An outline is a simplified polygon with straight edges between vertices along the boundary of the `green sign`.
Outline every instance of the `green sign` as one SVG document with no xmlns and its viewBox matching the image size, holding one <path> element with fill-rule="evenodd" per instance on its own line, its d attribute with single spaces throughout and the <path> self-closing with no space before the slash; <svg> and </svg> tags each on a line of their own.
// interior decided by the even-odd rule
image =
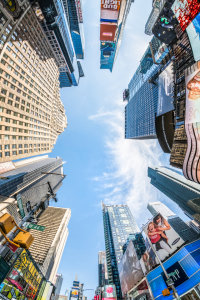
<svg viewBox="0 0 200 300">
<path fill-rule="evenodd" d="M 10 266 L 5 262 L 3 258 L 0 257 L 0 283 L 3 281 L 10 269 Z"/>
<path fill-rule="evenodd" d="M 45 230 L 45 226 L 43 226 L 39 225 L 26 222 L 24 225 L 25 227 L 31 229 L 40 231 L 44 231 Z"/>
<path fill-rule="evenodd" d="M 22 220 L 25 216 L 25 214 L 22 201 L 21 196 L 19 193 L 17 196 L 17 200 L 20 213 Z"/>
</svg>

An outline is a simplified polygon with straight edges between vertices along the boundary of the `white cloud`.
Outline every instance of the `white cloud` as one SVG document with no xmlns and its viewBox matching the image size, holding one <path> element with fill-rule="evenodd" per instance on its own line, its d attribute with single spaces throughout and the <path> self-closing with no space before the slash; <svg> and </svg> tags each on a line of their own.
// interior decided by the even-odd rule
<svg viewBox="0 0 200 300">
<path fill-rule="evenodd" d="M 97 114 L 89 117 L 90 120 L 104 122 L 108 129 L 107 135 L 105 138 L 105 149 L 107 156 L 107 169 L 104 174 L 99 174 L 98 181 L 98 188 L 101 189 L 101 200 L 105 201 L 106 204 L 128 204 L 139 225 L 141 225 L 145 220 L 145 211 L 147 216 L 148 215 L 146 207 L 148 202 L 160 200 L 158 192 L 150 183 L 150 178 L 147 177 L 148 166 L 159 166 L 162 153 L 162 151 L 159 146 L 157 140 L 132 140 L 124 138 L 124 105 L 120 101 L 116 101 L 114 110 L 108 111 L 102 109 Z M 141 220 L 141 215 L 144 218 Z"/>
</svg>

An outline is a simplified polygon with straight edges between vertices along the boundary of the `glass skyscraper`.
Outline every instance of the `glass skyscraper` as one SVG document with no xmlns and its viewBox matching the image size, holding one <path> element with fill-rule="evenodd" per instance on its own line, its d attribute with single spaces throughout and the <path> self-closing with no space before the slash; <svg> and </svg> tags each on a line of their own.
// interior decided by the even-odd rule
<svg viewBox="0 0 200 300">
<path fill-rule="evenodd" d="M 196 198 L 200 198 L 200 185 L 196 183 L 186 179 L 180 172 L 169 168 L 164 167 L 160 167 L 156 168 L 148 167 L 148 175 L 151 179 L 151 184 L 153 185 L 167 196 L 181 207 L 185 213 L 191 217 L 196 213 L 188 204 L 189 201 Z"/>
<path fill-rule="evenodd" d="M 104 233 L 106 253 L 107 266 L 108 278 L 108 284 L 115 284 L 117 293 L 118 300 L 122 298 L 120 284 L 118 269 L 118 265 L 123 255 L 123 247 L 127 240 L 130 234 L 136 233 L 140 232 L 139 228 L 136 223 L 132 215 L 128 206 L 126 205 L 106 205 L 102 202 L 103 219 L 104 229 Z"/>
<path fill-rule="evenodd" d="M 150 44 L 147 48 L 142 58 L 139 66 L 132 78 L 128 86 L 129 92 L 129 97 L 124 100 L 128 100 L 128 103 L 125 108 L 125 139 L 152 139 L 157 138 L 155 124 L 155 118 L 157 110 L 158 96 L 158 78 L 161 67 L 160 63 L 167 54 L 169 52 L 165 45 L 162 44 L 157 38 L 153 37 Z"/>
</svg>

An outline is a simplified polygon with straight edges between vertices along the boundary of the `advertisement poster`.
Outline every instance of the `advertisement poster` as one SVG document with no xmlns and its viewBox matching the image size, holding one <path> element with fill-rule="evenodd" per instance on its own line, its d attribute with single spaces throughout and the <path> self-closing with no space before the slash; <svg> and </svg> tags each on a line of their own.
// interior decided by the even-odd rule
<svg viewBox="0 0 200 300">
<path fill-rule="evenodd" d="M 141 281 L 144 276 L 143 273 L 142 269 L 135 250 L 132 241 L 130 241 L 125 253 L 124 254 L 121 261 L 118 266 L 119 273 L 120 277 L 121 287 L 123 296 L 140 281 Z"/>
<path fill-rule="evenodd" d="M 200 11 L 200 2 L 197 0 L 175 0 L 174 4 L 172 5 L 172 9 L 176 17 L 179 22 L 182 29 L 184 31 L 193 20 Z"/>
<path fill-rule="evenodd" d="M 104 285 L 102 288 L 102 300 L 105 299 L 103 300 L 109 299 L 116 300 L 117 298 L 116 289 L 115 285 Z"/>
<path fill-rule="evenodd" d="M 71 297 L 76 298 L 78 298 L 78 290 L 76 289 L 72 289 L 71 292 Z"/>
<path fill-rule="evenodd" d="M 160 259 L 163 260 L 170 254 L 175 253 L 173 252 L 177 250 L 177 247 L 179 247 L 184 244 L 184 242 L 180 236 L 177 233 L 170 225 L 164 217 L 159 213 L 144 227 L 144 231 L 145 233 L 148 237 L 151 242 L 152 246 L 153 246 Z"/>
<path fill-rule="evenodd" d="M 114 10 L 119 11 L 121 2 L 121 0 L 101 0 L 101 9 L 112 10 Z"/>
<path fill-rule="evenodd" d="M 112 54 L 115 50 L 115 43 L 107 42 L 101 42 L 101 49 L 103 56 L 111 56 Z"/>
<path fill-rule="evenodd" d="M 100 23 L 100 40 L 103 41 L 110 41 L 114 42 L 116 30 L 117 28 L 117 26 L 113 24 L 106 24 L 102 23 L 101 25 Z"/>
<path fill-rule="evenodd" d="M 187 28 L 186 30 L 189 38 L 193 53 L 195 61 L 196 61 L 200 60 L 200 12 L 196 17 L 190 24 Z"/>
<path fill-rule="evenodd" d="M 167 68 L 159 75 L 158 86 L 158 91 L 159 89 L 158 96 L 157 115 L 157 117 L 166 113 L 173 110 L 174 108 L 172 101 L 173 103 L 174 90 L 173 92 L 174 86 L 174 81 L 173 66 L 173 62 L 171 62 Z"/>
<path fill-rule="evenodd" d="M 101 22 L 112 22 L 116 23 L 118 19 L 119 11 L 121 3 L 121 0 L 101 0 L 101 14 L 100 18 Z"/>
<path fill-rule="evenodd" d="M 157 259 L 154 252 L 153 251 L 149 243 L 147 237 L 145 241 L 146 249 L 147 249 L 143 255 L 140 260 L 140 262 L 144 275 L 147 275 L 152 269 L 152 267 L 156 266 L 158 263 Z"/>
</svg>

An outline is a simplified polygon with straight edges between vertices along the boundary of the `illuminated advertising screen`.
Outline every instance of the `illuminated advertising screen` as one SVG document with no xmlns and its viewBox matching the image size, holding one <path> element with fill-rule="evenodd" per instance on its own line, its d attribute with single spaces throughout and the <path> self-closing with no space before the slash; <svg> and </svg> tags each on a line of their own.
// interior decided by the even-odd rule
<svg viewBox="0 0 200 300">
<path fill-rule="evenodd" d="M 104 287 L 103 285 L 102 298 L 103 299 L 108 299 L 112 300 L 110 299 L 116 300 L 117 295 L 116 294 L 116 289 L 115 285 L 105 285 Z"/>
<path fill-rule="evenodd" d="M 187 137 L 187 149 L 183 165 L 183 173 L 186 178 L 196 182 L 200 184 L 200 165 L 199 161 L 200 155 L 200 62 L 197 62 L 191 67 L 185 70 L 186 95 L 186 100 L 185 123 L 185 130 Z"/>
<path fill-rule="evenodd" d="M 158 84 L 158 97 L 157 112 L 157 116 L 163 115 L 163 114 L 173 110 L 174 109 L 173 102 L 174 93 L 173 88 L 174 90 L 174 85 L 173 62 L 171 62 L 165 70 L 159 75 Z"/>
<path fill-rule="evenodd" d="M 175 0 L 174 4 L 171 7 L 176 17 L 179 22 L 182 29 L 184 31 L 193 20 L 200 11 L 200 2 L 197 0 Z"/>
<path fill-rule="evenodd" d="M 101 49 L 100 49 L 102 52 L 103 56 L 111 56 L 112 54 L 115 50 L 115 43 L 103 42 L 101 42 Z"/>
<path fill-rule="evenodd" d="M 122 295 L 125 296 L 125 294 L 137 284 L 144 277 L 142 269 L 139 261 L 133 244 L 131 240 L 118 266 L 119 273 L 121 285 Z"/>
<path fill-rule="evenodd" d="M 173 254 L 177 249 L 179 247 L 184 244 L 183 240 L 171 226 L 163 216 L 160 213 L 150 220 L 144 228 L 144 231 L 152 245 L 152 246 L 161 260 L 164 260 L 169 254 Z"/>
<path fill-rule="evenodd" d="M 117 27 L 115 24 L 107 24 L 103 23 L 101 24 L 100 25 L 100 40 L 103 41 L 111 41 L 113 42 L 115 38 L 115 35 Z"/>
<path fill-rule="evenodd" d="M 196 17 L 190 24 L 187 28 L 186 30 L 189 38 L 193 53 L 195 61 L 199 61 L 200 59 L 200 12 Z"/>
<path fill-rule="evenodd" d="M 101 14 L 100 18 L 101 22 L 117 22 L 119 13 L 120 6 L 121 4 L 121 0 L 101 0 Z"/>
<path fill-rule="evenodd" d="M 72 289 L 71 292 L 71 297 L 76 298 L 78 298 L 78 289 Z"/>
<path fill-rule="evenodd" d="M 183 247 L 178 251 L 171 257 L 164 262 L 163 264 L 173 282 L 174 282 L 177 292 L 181 299 L 199 299 L 194 297 L 187 297 L 187 293 L 186 296 L 185 293 L 191 292 L 192 289 L 199 284 L 200 278 L 200 240 L 191 243 Z M 147 276 L 148 281 L 152 291 L 154 299 L 160 300 L 173 299 L 172 296 L 165 297 L 162 295 L 162 291 L 167 288 L 165 277 L 163 275 L 163 271 L 160 265 L 158 267 L 151 271 Z M 184 294 L 185 296 L 181 296 Z"/>
</svg>

